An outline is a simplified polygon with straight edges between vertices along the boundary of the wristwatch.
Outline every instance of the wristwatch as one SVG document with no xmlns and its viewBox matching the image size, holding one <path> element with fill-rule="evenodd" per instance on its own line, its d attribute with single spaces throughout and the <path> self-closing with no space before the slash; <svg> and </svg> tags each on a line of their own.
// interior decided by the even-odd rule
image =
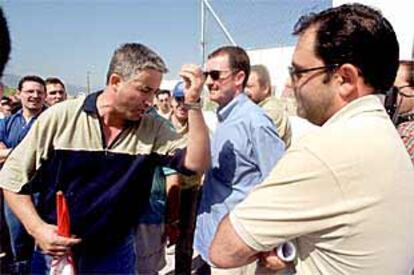
<svg viewBox="0 0 414 275">
<path fill-rule="evenodd" d="M 200 110 L 202 109 L 202 105 L 201 101 L 196 102 L 188 103 L 184 102 L 184 107 L 189 110 Z"/>
</svg>

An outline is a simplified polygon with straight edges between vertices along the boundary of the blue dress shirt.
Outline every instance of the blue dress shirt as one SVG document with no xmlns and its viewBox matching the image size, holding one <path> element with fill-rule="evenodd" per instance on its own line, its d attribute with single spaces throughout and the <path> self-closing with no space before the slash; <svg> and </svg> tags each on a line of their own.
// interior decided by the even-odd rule
<svg viewBox="0 0 414 275">
<path fill-rule="evenodd" d="M 271 120 L 260 107 L 253 103 L 246 95 L 242 93 L 236 97 L 225 106 L 218 111 L 218 118 L 219 122 L 212 140 L 211 146 L 212 162 L 204 181 L 201 201 L 198 210 L 194 244 L 195 249 L 199 252 L 204 260 L 209 262 L 208 251 L 218 226 L 223 217 L 239 203 L 244 200 L 254 186 L 262 182 L 284 153 L 285 145 L 278 135 L 275 127 Z"/>
</svg>

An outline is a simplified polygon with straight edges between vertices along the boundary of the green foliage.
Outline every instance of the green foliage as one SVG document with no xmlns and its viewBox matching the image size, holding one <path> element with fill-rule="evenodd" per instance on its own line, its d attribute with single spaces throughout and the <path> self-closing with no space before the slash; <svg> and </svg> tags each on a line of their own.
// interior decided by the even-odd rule
<svg viewBox="0 0 414 275">
<path fill-rule="evenodd" d="M 10 96 L 15 94 L 16 93 L 16 89 L 14 88 L 8 87 L 4 87 L 4 95 L 6 96 Z"/>
</svg>

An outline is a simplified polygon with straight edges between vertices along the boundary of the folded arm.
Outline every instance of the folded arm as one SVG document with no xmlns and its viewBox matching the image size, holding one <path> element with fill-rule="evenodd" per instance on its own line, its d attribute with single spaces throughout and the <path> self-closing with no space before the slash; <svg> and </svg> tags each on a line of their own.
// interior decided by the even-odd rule
<svg viewBox="0 0 414 275">
<path fill-rule="evenodd" d="M 228 216 L 226 216 L 221 222 L 216 233 L 209 251 L 209 257 L 211 262 L 215 265 L 222 268 L 228 268 L 242 266 L 252 262 L 258 258 L 258 252 L 251 248 L 240 238 L 235 230 L 232 225 Z"/>
</svg>

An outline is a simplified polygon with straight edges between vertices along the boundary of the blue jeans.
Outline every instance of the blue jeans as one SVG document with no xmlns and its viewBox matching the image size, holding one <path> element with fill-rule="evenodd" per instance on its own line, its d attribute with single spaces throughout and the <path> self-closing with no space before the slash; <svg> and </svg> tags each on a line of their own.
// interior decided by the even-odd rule
<svg viewBox="0 0 414 275">
<path fill-rule="evenodd" d="M 13 255 L 13 262 L 11 268 L 12 272 L 21 273 L 26 273 L 29 271 L 30 263 L 34 247 L 34 242 L 33 238 L 29 235 L 23 225 L 14 214 L 7 204 L 8 203 L 4 203 L 4 208 L 5 218 L 9 231 L 11 248 Z"/>
<path fill-rule="evenodd" d="M 73 256 L 76 264 L 76 270 L 77 274 L 95 274 L 99 273 L 114 274 L 135 274 L 135 258 L 136 260 L 134 241 L 134 237 L 131 233 L 125 240 L 111 247 L 96 247 L 93 252 L 89 250 L 80 251 Z M 49 275 L 52 257 L 44 254 L 38 249 L 36 249 L 33 254 L 31 274 L 40 274 Z"/>
</svg>

